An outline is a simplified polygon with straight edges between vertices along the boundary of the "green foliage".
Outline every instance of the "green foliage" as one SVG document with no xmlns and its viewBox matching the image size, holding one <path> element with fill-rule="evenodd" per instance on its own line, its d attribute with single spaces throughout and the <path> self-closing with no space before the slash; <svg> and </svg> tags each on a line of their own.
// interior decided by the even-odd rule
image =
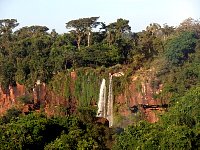
<svg viewBox="0 0 200 150">
<path fill-rule="evenodd" d="M 4 89 L 8 89 L 9 85 L 13 85 L 15 84 L 14 75 L 15 77 L 16 68 L 14 64 L 14 62 L 10 61 L 3 61 L 1 65 L 1 70 L 0 79 L 1 85 L 3 88 Z"/>
<path fill-rule="evenodd" d="M 71 93 L 72 91 L 71 92 L 72 79 L 69 71 L 64 71 L 66 72 L 61 72 L 54 76 L 49 84 L 49 85 L 53 91 L 59 95 L 64 97 L 68 100 L 70 100 L 72 97 L 73 93 Z"/>
<path fill-rule="evenodd" d="M 117 136 L 116 142 L 113 149 L 119 150 L 126 149 L 131 150 L 140 149 L 144 150 L 161 149 L 194 149 L 198 147 L 198 140 L 196 139 L 196 135 L 194 134 L 194 130 L 186 126 L 182 126 L 165 124 L 165 127 L 160 124 L 150 124 L 145 122 L 141 122 L 136 125 L 127 127 L 124 132 Z"/>
<path fill-rule="evenodd" d="M 74 33 L 77 39 L 76 41 L 78 46 L 79 51 L 80 49 L 80 44 L 84 35 L 87 35 L 88 36 L 87 41 L 88 39 L 87 43 L 88 41 L 88 47 L 90 44 L 90 36 L 92 28 L 94 28 L 98 26 L 99 22 L 97 22 L 97 21 L 99 17 L 91 17 L 89 18 L 82 18 L 74 20 L 72 20 L 66 23 L 66 28 L 70 28 L 74 29 L 70 32 Z"/>
<path fill-rule="evenodd" d="M 16 19 L 4 19 L 0 21 L 0 23 L 1 30 L 0 30 L 2 35 L 3 32 L 4 34 L 8 32 L 12 32 L 12 28 L 13 30 L 17 25 L 18 27 L 19 23 L 18 24 Z"/>
<path fill-rule="evenodd" d="M 106 143 L 109 137 L 108 127 L 101 125 L 96 125 L 92 122 L 88 123 L 89 122 L 83 122 L 76 117 L 60 117 L 48 118 L 41 114 L 28 114 L 30 115 L 20 117 L 16 120 L 11 120 L 10 122 L 1 124 L 0 127 L 1 128 L 0 133 L 0 143 L 1 149 L 106 149 Z"/>
<path fill-rule="evenodd" d="M 134 126 L 129 126 L 129 127 L 125 129 L 125 131 L 118 136 L 116 140 L 116 145 L 115 143 L 114 149 L 118 150 L 119 149 L 123 150 L 125 149 L 129 150 L 140 149 L 159 149 L 159 142 L 161 135 L 162 134 L 158 131 L 163 129 L 162 128 L 156 125 L 147 123 L 148 122 L 141 122 Z"/>
<path fill-rule="evenodd" d="M 96 44 L 98 45 L 93 45 L 89 47 L 84 48 L 77 54 L 76 59 L 77 59 L 76 61 L 79 66 L 89 67 L 104 66 L 111 66 L 116 64 L 120 62 L 119 61 L 120 57 L 118 52 L 118 48 L 114 46 L 110 46 L 103 44 Z"/>
<path fill-rule="evenodd" d="M 20 110 L 13 107 L 13 108 L 8 109 L 5 115 L 1 118 L 0 119 L 0 124 L 8 123 L 12 120 L 18 119 L 16 118 L 19 117 L 22 112 Z"/>
<path fill-rule="evenodd" d="M 10 85 L 15 84 L 15 82 L 26 85 L 28 89 L 32 88 L 38 79 L 47 83 L 51 81 L 54 75 L 71 68 L 75 69 L 78 67 L 98 67 L 102 66 L 109 67 L 118 64 L 128 64 L 132 63 L 137 68 L 143 65 L 142 61 L 147 60 L 154 55 L 147 55 L 147 47 L 153 47 L 152 36 L 145 36 L 144 42 L 139 42 L 137 34 L 130 32 L 131 27 L 128 25 L 129 21 L 121 18 L 107 26 L 103 23 L 97 22 L 98 17 L 91 17 L 89 18 L 83 18 L 69 21 L 66 25 L 67 28 L 74 28 L 71 33 L 67 33 L 62 35 L 57 34 L 56 32 L 48 33 L 48 28 L 44 26 L 36 26 L 22 27 L 13 33 L 12 29 L 18 25 L 17 21 L 14 19 L 1 20 L 2 25 L 0 28 L 1 32 L 0 43 L 0 63 L 1 61 L 0 69 L 2 70 L 0 73 L 0 81 L 2 86 L 6 88 Z M 103 29 L 99 32 L 92 32 L 92 28 L 96 27 L 101 24 Z M 159 42 L 155 42 L 155 45 L 159 45 Z M 144 39 L 142 35 L 139 39 Z M 8 33 L 5 29 L 9 30 Z M 92 39 L 94 36 L 94 42 Z M 85 44 L 86 40 L 88 44 Z M 80 50 L 80 45 L 82 46 Z"/>
<path fill-rule="evenodd" d="M 170 99 L 172 101 L 176 101 L 179 97 L 183 96 L 186 91 L 193 87 L 197 86 L 199 83 L 200 76 L 199 55 L 199 41 L 196 40 L 193 36 L 189 39 L 187 40 L 183 38 L 194 34 L 186 32 L 187 33 L 183 32 L 180 37 L 175 37 L 176 40 L 173 40 L 178 42 L 178 39 L 181 38 L 185 40 L 185 46 L 186 48 L 189 41 L 189 44 L 192 44 L 191 41 L 195 41 L 196 45 L 194 48 L 194 44 L 192 49 L 190 49 L 190 55 L 188 52 L 187 61 L 185 59 L 183 64 L 175 65 L 171 66 L 168 61 L 168 63 L 164 62 L 165 63 L 160 62 L 161 64 L 160 70 L 158 74 L 158 75 L 160 79 L 163 83 L 164 87 L 163 91 L 161 95 L 166 99 Z M 191 48 L 188 45 L 188 49 Z"/>
<path fill-rule="evenodd" d="M 41 148 L 43 141 L 41 140 L 44 140 L 42 135 L 40 135 L 43 130 L 44 132 L 47 122 L 47 120 L 43 117 L 42 116 L 39 120 L 39 116 L 29 115 L 16 121 L 11 122 L 7 124 L 5 124 L 1 126 L 2 130 L 0 134 L 1 134 L 1 147 L 4 149 L 21 149 L 26 148 L 33 149 L 37 147 L 41 149 Z"/>
<path fill-rule="evenodd" d="M 190 128 L 183 126 L 167 126 L 169 127 L 162 132 L 163 136 L 160 140 L 160 149 L 185 149 L 189 150 L 190 149 L 194 149 L 195 147 L 193 142 L 194 134 Z"/>
<path fill-rule="evenodd" d="M 184 22 L 176 29 L 167 25 L 162 28 L 159 24 L 153 23 L 140 33 L 132 33 L 129 25 L 129 21 L 121 18 L 114 22 L 108 25 L 96 21 L 100 17 L 91 17 L 68 21 L 66 28 L 76 29 L 69 33 L 61 34 L 57 34 L 54 29 L 51 33 L 47 32 L 48 28 L 44 26 L 35 26 L 23 27 L 13 32 L 13 30 L 18 24 L 16 19 L 6 19 L 0 20 L 0 84 L 4 93 L 6 93 L 10 85 L 14 86 L 18 83 L 26 85 L 29 90 L 32 89 L 37 80 L 44 82 L 58 95 L 67 99 L 69 103 L 76 100 L 78 104 L 78 111 L 76 117 L 61 117 L 49 118 L 40 114 L 30 114 L 26 116 L 22 116 L 20 111 L 16 109 L 9 110 L 5 116 L 1 118 L 0 129 L 0 149 L 105 149 L 109 147 L 106 141 L 110 142 L 110 132 L 108 128 L 104 126 L 94 124 L 96 110 L 89 107 L 97 102 L 99 95 L 99 88 L 103 77 L 108 81 L 108 74 L 124 70 L 128 70 L 123 77 L 113 78 L 113 83 L 114 97 L 126 90 L 130 77 L 134 71 L 142 67 L 154 67 L 159 69 L 157 75 L 160 79 L 150 83 L 153 88 L 157 88 L 161 82 L 164 86 L 161 94 L 154 96 L 161 99 L 170 101 L 170 107 L 167 113 L 163 114 L 159 122 L 155 124 L 150 124 L 145 122 L 141 122 L 129 127 L 121 134 L 116 136 L 116 143 L 113 149 L 198 149 L 200 145 L 199 141 L 200 135 L 199 88 L 200 82 L 200 55 L 199 22 L 189 19 Z M 25 104 L 32 103 L 30 96 L 21 96 L 18 100 Z M 101 29 L 98 33 L 91 30 L 101 24 Z M 136 87 L 140 92 L 141 88 L 140 81 L 136 81 Z M 60 106 L 57 108 L 63 111 L 68 111 L 69 107 L 65 108 Z M 150 63 L 156 60 L 157 64 Z M 72 78 L 72 73 L 77 74 Z"/>
<path fill-rule="evenodd" d="M 105 145 L 100 145 L 101 141 L 97 140 L 97 139 L 96 135 L 100 135 L 97 132 L 101 130 L 100 128 L 96 127 L 93 126 L 93 129 L 89 128 L 87 128 L 85 133 L 80 129 L 78 129 L 70 131 L 69 132 L 68 134 L 62 134 L 61 136 L 51 143 L 45 146 L 45 149 L 67 149 L 71 150 L 82 149 L 104 149 L 106 148 Z M 101 136 L 99 136 L 99 139 L 101 139 Z"/>
<path fill-rule="evenodd" d="M 88 107 L 81 107 L 79 108 L 78 109 L 78 116 L 83 122 L 90 123 L 88 122 L 92 123 L 94 120 L 96 116 L 96 112 L 97 112 L 96 108 Z"/>
<path fill-rule="evenodd" d="M 166 113 L 168 115 L 164 116 L 162 117 L 164 117 L 163 121 L 167 124 L 181 125 L 185 125 L 189 127 L 193 127 L 198 123 L 200 122 L 200 117 L 199 119 L 200 112 L 198 108 L 199 108 L 200 94 L 200 89 L 199 87 L 195 87 L 193 88 L 192 88 L 188 91 L 185 93 L 186 94 L 175 101 L 177 101 L 171 109 L 169 113 L 170 114 Z"/>
<path fill-rule="evenodd" d="M 24 104 L 29 104 L 33 103 L 32 97 L 29 95 L 23 95 L 19 97 L 16 99 Z"/>
<path fill-rule="evenodd" d="M 117 136 L 115 145 L 114 149 L 199 149 L 199 132 L 197 132 L 197 128 L 199 131 L 199 86 L 199 58 L 198 52 L 199 54 L 198 42 L 196 39 L 195 34 L 186 32 L 184 32 L 179 35 L 167 41 L 165 52 L 165 58 L 167 56 L 168 66 L 162 62 L 160 68 L 165 70 L 165 67 L 168 67 L 164 74 L 159 74 L 160 79 L 157 81 L 164 83 L 164 88 L 162 92 L 159 96 L 159 98 L 164 99 L 170 99 L 170 106 L 169 110 L 162 115 L 160 121 L 155 124 L 151 124 L 142 122 L 128 128 L 124 132 Z M 157 86 L 156 82 L 151 83 L 153 87 Z M 173 68 L 168 68 L 173 65 Z M 195 46 L 197 42 L 197 46 Z"/>
<path fill-rule="evenodd" d="M 129 78 L 125 76 L 120 76 L 122 77 L 113 78 L 113 87 L 114 95 L 118 95 L 119 94 L 126 89 L 129 81 Z"/>
<path fill-rule="evenodd" d="M 165 47 L 166 47 L 165 54 L 168 61 L 171 65 L 181 65 L 185 62 L 184 61 L 188 59 L 188 56 L 189 54 L 194 52 L 194 50 L 196 42 L 196 37 L 194 33 L 192 32 L 184 32 L 182 33 L 176 37 L 172 38 L 173 39 L 168 40 Z"/>
<path fill-rule="evenodd" d="M 100 76 L 94 71 L 96 70 L 90 69 L 89 68 L 84 71 L 85 70 L 77 70 L 77 79 L 75 81 L 75 92 L 74 94 L 76 98 L 79 102 L 78 106 L 79 105 L 81 107 L 85 107 L 90 106 L 92 102 L 97 102 L 99 94 L 100 80 Z"/>
</svg>

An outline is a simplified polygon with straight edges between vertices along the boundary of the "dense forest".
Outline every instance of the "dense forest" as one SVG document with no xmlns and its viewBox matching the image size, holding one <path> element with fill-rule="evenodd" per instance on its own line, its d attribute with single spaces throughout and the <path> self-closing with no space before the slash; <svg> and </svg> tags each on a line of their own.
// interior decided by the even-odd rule
<svg viewBox="0 0 200 150">
<path fill-rule="evenodd" d="M 178 27 L 174 27 L 167 24 L 161 25 L 157 23 L 152 23 L 140 32 L 135 33 L 131 31 L 128 20 L 120 18 L 108 25 L 102 22 L 98 22 L 99 17 L 89 17 L 72 20 L 66 23 L 66 33 L 62 34 L 58 34 L 55 30 L 49 31 L 48 27 L 39 25 L 22 27 L 23 28 L 16 29 L 19 24 L 16 19 L 6 19 L 0 20 L 0 83 L 1 87 L 4 91 L 9 90 L 9 86 L 14 86 L 18 83 L 26 86 L 27 90 L 32 90 L 37 80 L 47 84 L 52 90 L 70 100 L 74 96 L 79 102 L 76 112 L 71 113 L 69 112 L 64 115 L 57 115 L 49 117 L 44 112 L 38 113 L 33 111 L 28 114 L 24 114 L 20 109 L 14 108 L 9 109 L 5 115 L 0 118 L 0 149 L 91 149 L 113 149 L 119 150 L 126 149 L 130 150 L 135 149 L 147 149 L 151 150 L 158 149 L 200 149 L 200 143 L 200 53 L 200 21 L 190 18 L 183 21 Z M 152 124 L 141 119 L 124 128 L 118 127 L 109 128 L 109 127 L 96 121 L 96 109 L 90 106 L 91 102 L 91 97 L 97 101 L 99 89 L 94 88 L 99 84 L 98 79 L 105 76 L 111 72 L 123 70 L 126 75 L 115 82 L 115 93 L 119 93 L 130 81 L 130 77 L 139 69 L 146 70 L 153 67 L 156 70 L 155 75 L 159 82 L 164 85 L 161 93 L 154 96 L 160 98 L 168 100 L 169 104 L 166 112 L 159 116 L 159 121 Z M 68 87 L 70 81 L 69 72 L 76 71 L 80 78 L 76 79 L 75 84 L 74 93 Z M 26 97 L 19 99 L 24 103 L 31 103 L 31 100 Z M 88 94 L 84 95 L 84 91 Z"/>
</svg>

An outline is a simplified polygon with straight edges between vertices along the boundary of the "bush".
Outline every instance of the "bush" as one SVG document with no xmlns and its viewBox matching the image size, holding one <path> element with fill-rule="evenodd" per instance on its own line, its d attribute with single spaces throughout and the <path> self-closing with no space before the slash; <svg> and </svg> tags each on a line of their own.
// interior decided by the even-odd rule
<svg viewBox="0 0 200 150">
<path fill-rule="evenodd" d="M 15 119 L 21 115 L 19 114 L 23 113 L 19 110 L 15 108 L 10 108 L 12 109 L 8 109 L 5 116 L 3 116 L 0 120 L 1 120 L 0 123 L 1 121 L 0 125 L 1 124 L 7 123 L 11 121 L 11 119 Z"/>
<path fill-rule="evenodd" d="M 32 97 L 29 95 L 24 95 L 17 98 L 17 101 L 18 99 L 21 103 L 26 104 L 32 104 L 33 102 Z"/>
</svg>

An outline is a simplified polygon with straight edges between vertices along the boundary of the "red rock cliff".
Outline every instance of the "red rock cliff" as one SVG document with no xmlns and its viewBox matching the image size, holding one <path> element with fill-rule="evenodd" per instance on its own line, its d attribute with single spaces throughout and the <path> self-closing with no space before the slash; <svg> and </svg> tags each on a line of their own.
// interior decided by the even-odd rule
<svg viewBox="0 0 200 150">
<path fill-rule="evenodd" d="M 43 111 L 49 115 L 64 114 L 69 114 L 74 112 L 76 108 L 77 102 L 75 99 L 71 98 L 72 99 L 67 99 L 61 96 L 60 97 L 58 92 L 57 94 L 52 91 L 43 83 L 36 85 L 30 93 L 29 93 L 23 85 L 18 84 L 14 87 L 10 86 L 8 90 L 4 92 L 0 87 L 0 115 L 4 114 L 6 111 L 12 107 L 21 107 L 24 113 L 30 110 Z M 156 115 L 157 112 L 165 111 L 161 106 L 167 102 L 160 99 L 155 99 L 155 95 L 162 91 L 162 86 L 159 82 L 154 75 L 154 70 L 149 70 L 145 71 L 139 70 L 136 74 L 132 76 L 130 84 L 129 84 L 122 93 L 123 94 L 115 95 L 115 105 L 119 105 L 117 112 L 118 113 L 123 116 L 127 116 L 133 112 L 132 110 L 135 106 L 142 113 L 144 118 L 150 122 L 155 122 L 159 119 Z M 19 98 L 25 95 L 31 95 L 32 104 L 25 105 L 19 102 Z M 77 77 L 75 72 L 72 72 L 71 75 L 72 81 L 74 81 Z M 73 82 L 69 86 L 73 92 L 74 89 Z"/>
<path fill-rule="evenodd" d="M 168 105 L 166 100 L 158 99 L 154 97 L 162 91 L 162 86 L 163 86 L 155 76 L 155 72 L 152 68 L 148 70 L 142 71 L 144 70 L 139 70 L 136 74 L 131 77 L 131 81 L 130 83 L 123 93 L 119 95 L 115 98 L 115 103 L 119 105 L 119 109 L 118 110 L 120 114 L 124 116 L 129 115 L 133 112 L 132 109 L 136 108 L 142 113 L 143 117 L 143 118 L 152 123 L 158 121 L 158 119 L 157 114 L 165 110 L 164 106 Z"/>
<path fill-rule="evenodd" d="M 39 85 L 37 85 L 34 87 L 32 92 L 28 92 L 25 87 L 25 86 L 18 84 L 15 86 L 10 86 L 8 90 L 7 91 L 3 91 L 1 87 L 0 90 L 0 114 L 3 115 L 9 109 L 13 107 L 17 107 L 21 109 L 22 109 L 23 112 L 27 112 L 32 109 L 36 110 L 37 111 L 43 111 L 49 115 L 54 115 L 59 113 L 63 113 L 67 114 L 71 113 L 75 111 L 76 101 L 74 100 L 69 100 L 53 92 L 43 83 Z M 19 98 L 26 95 L 29 95 L 31 100 L 31 104 L 26 104 L 26 105 L 20 102 Z"/>
</svg>

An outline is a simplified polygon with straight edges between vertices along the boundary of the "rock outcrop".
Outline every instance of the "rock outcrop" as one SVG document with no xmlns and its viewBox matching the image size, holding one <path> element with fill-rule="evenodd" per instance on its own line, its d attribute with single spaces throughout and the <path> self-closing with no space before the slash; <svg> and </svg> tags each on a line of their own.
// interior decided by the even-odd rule
<svg viewBox="0 0 200 150">
<path fill-rule="evenodd" d="M 39 111 L 43 111 L 48 115 L 62 114 L 66 114 L 73 113 L 74 110 L 75 112 L 76 105 L 76 101 L 66 99 L 58 94 L 55 93 L 48 88 L 45 83 L 41 83 L 41 84 L 35 86 L 31 92 L 26 90 L 25 86 L 18 84 L 15 86 L 10 86 L 8 90 L 5 91 L 0 88 L 0 113 L 1 115 L 5 114 L 6 111 L 11 108 L 14 107 L 20 108 L 24 113 L 28 113 L 28 111 L 32 110 Z M 27 95 L 29 99 L 28 102 L 24 103 L 20 100 L 22 97 L 26 97 Z"/>
<path fill-rule="evenodd" d="M 163 86 L 155 76 L 155 69 L 150 69 L 148 70 L 140 70 L 135 74 L 131 78 L 131 80 L 125 89 L 119 94 L 114 96 L 114 103 L 115 109 L 117 105 L 117 109 L 113 111 L 118 113 L 122 116 L 127 116 L 139 112 L 141 112 L 143 118 L 150 122 L 154 122 L 158 121 L 157 113 L 159 113 L 165 110 L 165 106 L 167 105 L 167 101 L 155 97 L 162 91 Z M 13 107 L 19 107 L 24 113 L 28 113 L 28 112 L 33 110 L 37 111 L 44 112 L 48 115 L 63 115 L 70 114 L 76 111 L 77 104 L 77 100 L 72 96 L 68 99 L 50 90 L 45 83 L 36 83 L 34 87 L 31 92 L 26 90 L 25 86 L 18 84 L 15 86 L 10 86 L 9 89 L 5 91 L 0 87 L 0 114 L 3 115 L 9 109 Z M 72 79 L 70 83 L 69 82 L 70 91 L 74 91 L 74 81 L 78 78 L 75 72 L 71 72 L 70 76 Z M 28 95 L 30 100 L 26 103 L 22 103 L 20 100 L 22 97 Z M 120 73 L 112 75 L 120 76 L 125 75 L 120 72 Z"/>
<path fill-rule="evenodd" d="M 148 70 L 140 70 L 133 76 L 132 76 L 130 84 L 128 86 L 123 93 L 119 95 L 115 98 L 115 102 L 119 105 L 118 111 L 121 115 L 126 116 L 131 114 L 132 113 L 137 113 L 139 110 L 142 114 L 142 117 L 148 121 L 153 123 L 158 121 L 157 113 L 158 114 L 164 111 L 165 111 L 168 102 L 165 100 L 163 100 L 155 97 L 158 95 L 162 92 L 163 85 L 160 82 L 156 77 L 155 75 L 155 71 L 154 69 L 150 69 Z M 123 106 L 123 107 L 121 107 L 119 106 Z M 124 107 L 124 106 L 128 106 L 126 107 Z"/>
</svg>

